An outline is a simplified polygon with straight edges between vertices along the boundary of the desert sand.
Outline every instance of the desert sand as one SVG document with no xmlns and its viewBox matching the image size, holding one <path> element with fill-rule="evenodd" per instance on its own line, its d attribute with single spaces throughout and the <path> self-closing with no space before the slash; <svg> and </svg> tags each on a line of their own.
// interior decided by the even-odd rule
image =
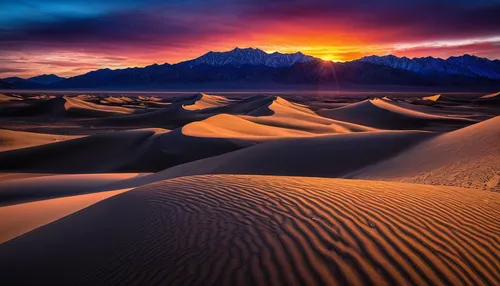
<svg viewBox="0 0 500 286">
<path fill-rule="evenodd" d="M 184 177 L 160 182 L 118 195 L 0 246 L 0 260 L 3 278 L 25 284 L 46 281 L 62 285 L 76 280 L 80 284 L 188 284 L 243 285 L 286 284 L 290 285 L 339 284 L 396 284 L 400 285 L 417 284 L 494 284 L 500 279 L 499 268 L 500 194 L 462 188 L 338 179 L 228 175 Z M 57 257 L 50 256 L 56 250 Z"/>
<path fill-rule="evenodd" d="M 419 94 L 330 95 L 291 93 L 221 93 L 129 94 L 96 92 L 84 94 L 1 94 L 0 99 L 0 272 L 5 285 L 152 285 L 499 285 L 500 279 L 500 93 L 470 94 L 437 93 Z"/>
</svg>

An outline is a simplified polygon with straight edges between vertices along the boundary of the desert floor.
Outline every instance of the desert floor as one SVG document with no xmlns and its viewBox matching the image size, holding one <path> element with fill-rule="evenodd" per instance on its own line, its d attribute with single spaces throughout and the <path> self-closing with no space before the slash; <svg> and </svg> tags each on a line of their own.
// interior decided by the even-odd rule
<svg viewBox="0 0 500 286">
<path fill-rule="evenodd" d="M 67 94 L 0 94 L 0 278 L 2 285 L 375 285 L 500 285 L 500 94 L 449 94 L 379 93 L 368 94 L 232 93 L 223 94 L 185 93 L 164 95 L 144 93 L 131 94 L 79 93 Z"/>
</svg>

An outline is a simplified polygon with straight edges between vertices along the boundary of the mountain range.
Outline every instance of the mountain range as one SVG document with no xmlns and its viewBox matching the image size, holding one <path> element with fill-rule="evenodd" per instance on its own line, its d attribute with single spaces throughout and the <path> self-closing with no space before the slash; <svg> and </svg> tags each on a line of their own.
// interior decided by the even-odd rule
<svg viewBox="0 0 500 286">
<path fill-rule="evenodd" d="M 341 63 L 326 61 L 305 55 L 299 52 L 294 54 L 268 53 L 258 49 L 248 48 L 242 49 L 236 48 L 227 52 L 209 52 L 199 58 L 175 64 L 154 64 L 149 66 L 114 70 L 108 69 L 101 69 L 65 79 L 54 75 L 44 75 L 27 79 L 15 78 L 2 79 L 15 88 L 77 89 L 114 88 L 163 88 L 211 84 L 242 85 L 246 86 L 258 84 L 295 84 L 334 85 L 338 86 L 347 84 L 364 85 L 372 84 L 391 85 L 432 86 L 500 86 L 500 61 L 466 55 L 444 59 L 428 57 L 412 59 L 390 55 L 386 56 L 371 56 L 348 62 Z"/>
<path fill-rule="evenodd" d="M 24 78 L 16 77 L 12 77 L 4 78 L 3 81 L 8 83 L 16 87 L 31 88 L 37 88 L 42 87 L 53 84 L 66 79 L 67 78 L 60 77 L 54 74 L 45 74 L 41 75 L 25 79 Z"/>
</svg>

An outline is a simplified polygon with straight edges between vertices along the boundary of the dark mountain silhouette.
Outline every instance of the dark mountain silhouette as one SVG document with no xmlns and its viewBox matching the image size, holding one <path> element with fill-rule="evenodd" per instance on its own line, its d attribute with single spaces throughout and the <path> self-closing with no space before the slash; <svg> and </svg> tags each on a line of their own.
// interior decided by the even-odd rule
<svg viewBox="0 0 500 286">
<path fill-rule="evenodd" d="M 493 61 L 468 55 L 450 58 L 446 60 L 431 58 L 412 59 L 389 56 L 380 57 L 372 56 L 349 62 L 337 63 L 322 60 L 298 53 L 293 54 L 267 53 L 258 49 L 241 49 L 237 48 L 227 52 L 210 52 L 196 59 L 175 64 L 155 64 L 144 67 L 113 70 L 109 69 L 102 69 L 66 79 L 56 78 L 50 75 L 41 76 L 44 82 L 54 79 L 53 83 L 41 85 L 45 88 L 64 89 L 80 88 L 84 89 L 109 88 L 164 88 L 210 84 L 218 84 L 236 86 L 242 85 L 246 86 L 258 84 L 294 84 L 335 85 L 339 86 L 351 84 L 358 85 L 399 85 L 422 86 L 500 86 L 500 78 L 496 77 L 498 60 Z M 41 84 L 17 78 L 6 79 L 16 87 L 23 86 L 24 88 L 34 85 L 39 88 Z"/>
</svg>

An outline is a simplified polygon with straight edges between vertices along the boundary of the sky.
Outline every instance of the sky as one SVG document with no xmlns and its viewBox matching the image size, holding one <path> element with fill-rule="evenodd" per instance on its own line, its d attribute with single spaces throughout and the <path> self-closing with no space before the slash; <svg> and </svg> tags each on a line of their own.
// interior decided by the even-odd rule
<svg viewBox="0 0 500 286">
<path fill-rule="evenodd" d="M 122 0 L 0 0 L 0 78 L 12 76 L 28 77 L 52 72 L 65 77 L 81 74 L 100 68 L 120 68 L 149 65 L 155 63 L 175 63 L 195 58 L 209 51 L 226 51 L 237 47 L 244 48 L 248 47 L 259 48 L 267 52 L 293 53 L 298 51 L 327 60 L 346 61 L 360 58 L 367 55 L 380 55 L 393 54 L 398 56 L 417 57 L 431 56 L 445 58 L 467 53 L 492 59 L 500 59 L 500 0 L 345 0 L 144 0 L 140 1 Z"/>
</svg>

